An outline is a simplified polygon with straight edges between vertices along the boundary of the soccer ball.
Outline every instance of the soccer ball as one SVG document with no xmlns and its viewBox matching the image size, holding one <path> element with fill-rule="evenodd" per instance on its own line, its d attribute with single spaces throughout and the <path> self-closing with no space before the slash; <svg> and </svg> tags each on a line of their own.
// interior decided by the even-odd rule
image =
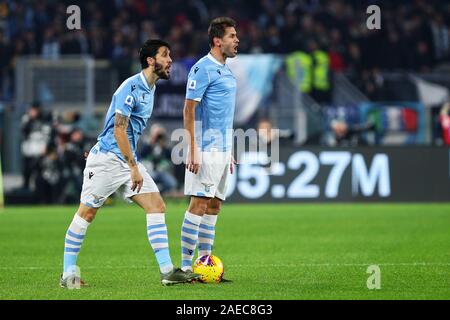
<svg viewBox="0 0 450 320">
<path fill-rule="evenodd" d="M 218 283 L 222 280 L 224 272 L 224 267 L 222 262 L 217 256 L 211 255 L 205 255 L 198 258 L 194 263 L 193 272 L 200 275 L 199 281 L 206 283 Z"/>
</svg>

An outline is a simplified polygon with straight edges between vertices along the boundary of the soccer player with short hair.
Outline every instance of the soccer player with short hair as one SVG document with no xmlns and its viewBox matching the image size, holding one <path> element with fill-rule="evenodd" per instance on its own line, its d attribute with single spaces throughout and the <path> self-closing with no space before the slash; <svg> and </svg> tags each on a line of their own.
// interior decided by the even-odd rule
<svg viewBox="0 0 450 320">
<path fill-rule="evenodd" d="M 198 242 L 198 256 L 210 255 L 213 248 L 217 218 L 221 208 L 221 203 L 225 200 L 227 184 L 229 175 L 233 173 L 234 160 L 232 156 L 232 132 L 236 98 L 236 80 L 229 67 L 225 64 L 227 58 L 236 57 L 239 40 L 235 29 L 236 24 L 233 19 L 226 17 L 220 17 L 211 21 L 208 32 L 211 51 L 192 67 L 188 76 L 184 109 L 184 127 L 189 133 L 189 147 L 185 175 L 185 194 L 190 196 L 190 204 L 185 214 L 181 232 L 182 260 L 182 270 L 191 273 L 193 256 Z"/>
<path fill-rule="evenodd" d="M 152 113 L 157 79 L 170 79 L 170 70 L 172 62 L 169 44 L 161 40 L 148 40 L 141 47 L 139 53 L 142 71 L 124 81 L 114 94 L 106 116 L 103 132 L 99 135 L 97 143 L 90 151 L 87 157 L 79 209 L 76 213 L 66 233 L 65 241 L 63 273 L 60 280 L 61 287 L 67 287 L 77 281 L 85 286 L 75 271 L 76 261 L 88 227 L 105 200 L 121 186 L 125 186 L 125 197 L 130 199 L 144 209 L 146 214 L 148 239 L 153 250 L 160 268 L 161 276 L 161 283 L 165 285 L 195 281 L 198 275 L 187 274 L 178 268 L 174 268 L 170 257 L 167 230 L 165 219 L 165 205 L 156 185 L 142 164 L 136 158 L 136 147 L 140 136 L 144 130 Z"/>
</svg>

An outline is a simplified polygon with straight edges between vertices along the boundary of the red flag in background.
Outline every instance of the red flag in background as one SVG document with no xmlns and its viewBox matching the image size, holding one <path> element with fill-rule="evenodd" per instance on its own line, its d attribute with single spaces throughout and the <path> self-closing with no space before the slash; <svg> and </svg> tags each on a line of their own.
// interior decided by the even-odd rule
<svg viewBox="0 0 450 320">
<path fill-rule="evenodd" d="M 402 110 L 402 119 L 403 117 L 404 128 L 406 131 L 413 132 L 417 131 L 418 123 L 418 119 L 417 112 L 414 110 L 409 108 L 405 108 L 403 109 Z"/>
</svg>

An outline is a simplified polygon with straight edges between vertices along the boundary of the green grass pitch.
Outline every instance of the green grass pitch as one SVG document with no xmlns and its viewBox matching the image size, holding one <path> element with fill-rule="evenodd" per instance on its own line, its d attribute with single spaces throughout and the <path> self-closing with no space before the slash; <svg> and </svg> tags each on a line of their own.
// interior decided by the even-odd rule
<svg viewBox="0 0 450 320">
<path fill-rule="evenodd" d="M 70 290 L 59 288 L 58 281 L 61 273 L 64 235 L 77 207 L 72 206 L 58 207 L 9 207 L 0 212 L 0 299 L 240 299 L 450 299 L 450 204 L 225 204 L 216 229 L 216 242 L 214 253 L 224 261 L 225 276 L 235 282 L 220 284 L 186 284 L 167 287 L 161 286 L 156 261 L 146 237 L 145 214 L 135 205 L 116 204 L 100 210 L 94 223 L 90 226 L 78 260 L 82 276 L 91 286 L 80 290 Z M 180 262 L 180 230 L 186 202 L 168 202 L 167 219 L 172 259 L 177 266 Z M 373 264 L 379 266 L 381 271 L 381 290 L 369 290 L 366 285 L 369 274 L 366 269 Z"/>
</svg>

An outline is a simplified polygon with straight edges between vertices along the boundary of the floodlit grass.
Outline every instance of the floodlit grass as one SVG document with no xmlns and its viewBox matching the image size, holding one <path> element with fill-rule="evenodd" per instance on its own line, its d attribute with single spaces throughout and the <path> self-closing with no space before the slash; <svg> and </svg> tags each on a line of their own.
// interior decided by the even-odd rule
<svg viewBox="0 0 450 320">
<path fill-rule="evenodd" d="M 94 223 L 89 227 L 78 261 L 82 276 L 91 286 L 77 291 L 59 288 L 59 277 L 62 270 L 64 235 L 77 207 L 9 207 L 0 213 L 0 299 L 226 299 L 231 300 L 254 299 L 450 299 L 450 204 L 224 204 L 216 229 L 215 253 L 225 264 L 225 277 L 232 279 L 234 283 L 214 284 L 187 284 L 165 287 L 159 283 L 159 270 L 146 236 L 145 214 L 136 205 L 114 205 L 100 210 Z M 169 202 L 167 217 L 171 254 L 175 266 L 180 264 L 180 230 L 186 203 Z M 369 275 L 367 269 L 369 265 L 379 265 L 381 272 L 381 290 L 369 290 L 366 285 Z"/>
</svg>

